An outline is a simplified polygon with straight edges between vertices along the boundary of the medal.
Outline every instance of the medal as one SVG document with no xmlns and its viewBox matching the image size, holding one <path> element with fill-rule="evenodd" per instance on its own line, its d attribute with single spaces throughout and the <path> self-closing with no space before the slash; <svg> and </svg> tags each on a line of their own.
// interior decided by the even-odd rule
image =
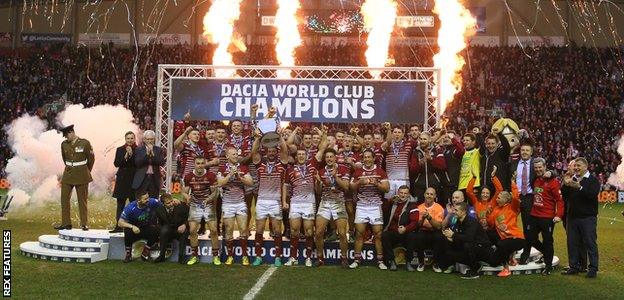
<svg viewBox="0 0 624 300">
<path fill-rule="evenodd" d="M 215 142 L 216 149 L 217 148 L 215 152 L 216 152 L 217 156 L 219 156 L 219 158 L 222 154 L 224 149 L 224 143 L 220 144 L 216 144 Z"/>
<path fill-rule="evenodd" d="M 241 152 L 241 150 L 240 150 L 242 145 L 243 139 L 242 137 L 235 137 L 233 134 L 232 137 L 231 135 L 232 143 L 239 151 L 239 156 Z"/>
<path fill-rule="evenodd" d="M 325 175 L 328 179 L 331 185 L 332 190 L 335 190 L 336 182 L 336 181 L 335 177 L 334 177 L 331 172 L 333 170 L 331 169 L 327 166 L 325 168 L 326 173 Z"/>
<path fill-rule="evenodd" d="M 296 167 L 298 171 L 301 175 L 302 178 L 305 178 L 307 170 L 307 166 L 305 165 L 295 165 L 295 167 Z"/>
<path fill-rule="evenodd" d="M 194 152 L 195 156 L 203 156 L 204 153 L 200 146 L 196 144 L 193 144 L 189 143 L 193 152 Z"/>
<path fill-rule="evenodd" d="M 398 161 L 400 150 L 402 148 L 403 144 L 402 140 L 400 144 L 394 143 L 392 144 L 393 152 L 395 158 L 395 162 L 399 162 Z"/>
<path fill-rule="evenodd" d="M 274 168 L 275 164 L 274 162 L 267 162 L 266 166 L 267 168 L 267 173 L 270 174 L 271 174 Z"/>
</svg>

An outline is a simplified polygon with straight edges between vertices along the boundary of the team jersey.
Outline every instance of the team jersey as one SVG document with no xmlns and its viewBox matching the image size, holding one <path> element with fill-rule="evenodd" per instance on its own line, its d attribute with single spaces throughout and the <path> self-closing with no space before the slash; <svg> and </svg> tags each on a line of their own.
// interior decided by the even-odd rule
<svg viewBox="0 0 624 300">
<path fill-rule="evenodd" d="M 195 173 L 195 171 L 192 171 L 184 176 L 184 186 L 190 188 L 191 202 L 199 205 L 206 204 L 213 205 L 215 200 L 211 198 L 209 202 L 204 203 L 211 193 L 211 186 L 215 185 L 217 179 L 215 174 L 209 171 L 205 171 L 205 173 L 200 176 Z"/>
<path fill-rule="evenodd" d="M 556 216 L 562 219 L 564 211 L 564 205 L 560 190 L 560 185 L 557 179 L 553 178 L 549 179 L 539 177 L 535 180 L 533 189 L 534 193 L 534 199 L 531 214 L 532 216 L 546 218 L 553 218 Z"/>
<path fill-rule="evenodd" d="M 344 150 L 337 154 L 336 157 L 336 162 L 340 165 L 344 166 L 351 170 L 352 168 L 351 164 L 348 163 L 348 159 L 351 158 L 355 164 L 357 162 L 361 159 L 360 158 L 357 154 L 357 153 L 351 150 Z"/>
<path fill-rule="evenodd" d="M 241 136 L 236 136 L 232 134 L 227 139 L 227 145 L 228 147 L 232 147 L 238 150 L 239 157 L 240 156 L 245 156 L 249 154 L 251 150 L 252 143 L 250 141 L 249 137 Z"/>
<path fill-rule="evenodd" d="M 384 152 L 381 148 L 381 143 L 377 143 L 372 146 L 374 147 L 363 147 L 356 157 L 360 158 L 357 161 L 361 162 L 363 154 L 363 152 L 367 150 L 372 151 L 375 155 L 375 164 L 381 167 L 384 166 Z"/>
<path fill-rule="evenodd" d="M 315 146 L 313 145 L 309 147 L 311 148 L 304 148 L 306 147 L 302 144 L 301 143 L 298 147 L 298 150 L 304 150 L 306 154 L 306 161 L 310 161 L 310 160 L 314 159 L 318 151 L 318 148 Z"/>
<path fill-rule="evenodd" d="M 428 212 L 432 219 L 438 222 L 442 222 L 444 219 L 444 215 L 445 209 L 439 204 L 434 202 L 431 207 L 427 207 L 426 203 L 423 203 L 418 206 L 418 209 L 420 213 L 420 220 L 418 220 L 422 222 L 421 230 L 427 231 L 431 231 L 436 230 L 433 226 L 429 221 L 425 219 L 425 215 L 424 212 Z"/>
<path fill-rule="evenodd" d="M 323 163 L 318 163 L 317 161 L 319 176 L 321 178 L 322 186 L 321 199 L 324 201 L 341 202 L 345 202 L 345 191 L 340 188 L 336 182 L 336 178 L 349 181 L 350 177 L 350 173 L 348 168 L 340 165 L 336 165 L 337 169 L 336 171 L 335 178 L 331 173 L 331 169 Z"/>
<path fill-rule="evenodd" d="M 217 174 L 221 168 L 227 162 L 226 153 L 227 146 L 227 142 L 220 143 L 216 141 L 209 144 L 207 150 L 209 155 L 207 155 L 210 159 L 219 158 L 219 164 L 209 168 L 209 171 L 215 174 Z"/>
<path fill-rule="evenodd" d="M 281 183 L 286 169 L 285 165 L 278 161 L 271 162 L 267 160 L 262 160 L 261 162 L 255 165 L 257 170 L 258 180 L 258 201 L 277 201 L 281 204 Z"/>
<path fill-rule="evenodd" d="M 403 140 L 399 142 L 392 142 L 388 147 L 388 152 L 386 155 L 386 168 L 388 179 L 393 180 L 409 180 L 409 161 L 414 145 L 409 141 Z"/>
<path fill-rule="evenodd" d="M 314 180 L 318 170 L 309 162 L 303 165 L 294 164 L 289 166 L 285 174 L 284 183 L 290 186 L 292 189 L 291 203 L 315 203 Z"/>
<path fill-rule="evenodd" d="M 195 157 L 202 157 L 207 158 L 206 154 L 207 154 L 205 150 L 197 144 L 193 144 L 189 141 L 183 142 L 183 149 L 179 153 L 179 157 L 182 173 L 181 173 L 184 177 L 188 173 L 193 171 L 194 167 L 194 161 Z"/>
<path fill-rule="evenodd" d="M 516 184 L 512 182 L 512 201 L 502 206 L 494 206 L 491 213 L 487 221 L 493 223 L 494 226 L 501 239 L 514 238 L 524 239 L 523 229 L 518 225 L 517 218 L 520 211 L 520 198 Z"/>
<path fill-rule="evenodd" d="M 461 163 L 458 189 L 461 190 L 466 189 L 469 182 L 473 177 L 476 177 L 474 187 L 480 187 L 480 154 L 478 148 L 475 148 L 471 150 L 466 150 L 462 158 Z"/>
<path fill-rule="evenodd" d="M 222 186 L 222 203 L 227 203 L 231 204 L 244 203 L 245 199 L 244 198 L 245 194 L 244 185 L 242 181 L 234 174 L 230 179 L 228 183 Z M 223 167 L 222 165 L 218 174 L 218 178 L 225 178 L 232 168 L 237 168 L 239 173 L 242 178 L 249 173 L 248 167 L 244 165 L 237 164 L 233 165 L 228 162 Z"/>
<path fill-rule="evenodd" d="M 378 206 L 382 204 L 384 194 L 373 184 L 363 184 L 365 185 L 360 185 L 356 195 L 357 199 L 357 206 Z M 375 179 L 380 182 L 389 180 L 385 171 L 376 165 L 375 165 L 370 169 L 363 167 L 356 170 L 355 171 L 351 182 L 357 182 L 362 178 Z"/>
<path fill-rule="evenodd" d="M 473 177 L 468 183 L 466 190 L 466 194 L 471 204 L 474 206 L 477 218 L 481 222 L 488 219 L 488 215 L 497 204 L 496 200 L 498 196 L 503 190 L 502 184 L 496 175 L 492 179 L 495 190 L 494 194 L 489 201 L 480 201 L 474 193 L 474 185 L 476 180 L 477 179 Z"/>
<path fill-rule="evenodd" d="M 147 226 L 153 211 L 158 207 L 162 205 L 157 199 L 150 198 L 146 206 L 142 208 L 139 207 L 137 201 L 133 201 L 128 204 L 124 209 L 120 217 L 120 218 L 135 226 L 140 227 Z"/>
</svg>

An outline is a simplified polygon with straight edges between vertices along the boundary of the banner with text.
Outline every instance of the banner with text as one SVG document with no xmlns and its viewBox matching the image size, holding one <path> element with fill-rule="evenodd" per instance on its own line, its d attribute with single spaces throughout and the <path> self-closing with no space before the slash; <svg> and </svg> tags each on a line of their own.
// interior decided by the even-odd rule
<svg viewBox="0 0 624 300">
<path fill-rule="evenodd" d="M 424 123 L 424 117 L 426 93 L 426 81 L 386 81 L 364 80 L 319 80 L 255 79 L 203 79 L 173 78 L 171 92 L 171 118 L 180 121 L 189 109 L 194 119 L 215 120 L 249 119 L 252 104 L 258 104 L 258 117 L 263 118 L 271 107 L 275 107 L 282 120 L 304 122 L 350 122 L 373 123 L 389 122 L 398 123 Z"/>
</svg>

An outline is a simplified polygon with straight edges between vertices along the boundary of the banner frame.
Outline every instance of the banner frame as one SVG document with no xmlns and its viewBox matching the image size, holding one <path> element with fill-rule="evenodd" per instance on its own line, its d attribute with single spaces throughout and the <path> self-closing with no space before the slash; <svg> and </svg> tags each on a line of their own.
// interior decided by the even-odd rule
<svg viewBox="0 0 624 300">
<path fill-rule="evenodd" d="M 172 79 L 177 78 L 191 79 L 226 78 L 233 79 L 237 78 L 246 79 L 290 79 L 277 77 L 278 71 L 290 70 L 291 80 L 322 80 L 329 81 L 333 80 L 348 81 L 353 80 L 384 81 L 426 81 L 425 90 L 426 91 L 423 130 L 428 131 L 440 124 L 442 113 L 441 109 L 442 105 L 439 95 L 441 95 L 441 85 L 435 84 L 441 80 L 441 73 L 439 68 L 429 67 L 387 67 L 379 68 L 336 66 L 297 66 L 291 67 L 256 65 L 221 66 L 211 65 L 185 65 L 159 64 L 157 76 L 157 91 L 156 124 L 155 131 L 157 136 L 156 141 L 157 145 L 166 149 L 167 156 L 166 160 L 164 185 L 167 191 L 171 190 L 171 180 L 173 172 L 173 121 L 170 117 L 172 108 L 171 103 Z M 379 72 L 379 76 L 373 76 L 374 72 Z"/>
</svg>

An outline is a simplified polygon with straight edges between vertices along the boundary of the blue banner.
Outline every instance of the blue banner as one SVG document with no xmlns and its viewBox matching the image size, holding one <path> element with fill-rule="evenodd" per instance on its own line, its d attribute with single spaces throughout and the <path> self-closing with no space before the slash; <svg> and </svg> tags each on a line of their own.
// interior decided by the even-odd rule
<svg viewBox="0 0 624 300">
<path fill-rule="evenodd" d="M 171 119 L 182 120 L 186 112 L 190 111 L 192 118 L 199 120 L 229 120 L 250 118 L 252 104 L 258 104 L 258 118 L 264 117 L 272 106 L 276 108 L 282 120 L 299 122 L 368 123 L 390 122 L 395 123 L 424 123 L 424 117 L 426 93 L 426 81 L 386 81 L 364 80 L 316 80 L 246 79 L 205 79 L 173 78 L 171 90 Z"/>
</svg>

